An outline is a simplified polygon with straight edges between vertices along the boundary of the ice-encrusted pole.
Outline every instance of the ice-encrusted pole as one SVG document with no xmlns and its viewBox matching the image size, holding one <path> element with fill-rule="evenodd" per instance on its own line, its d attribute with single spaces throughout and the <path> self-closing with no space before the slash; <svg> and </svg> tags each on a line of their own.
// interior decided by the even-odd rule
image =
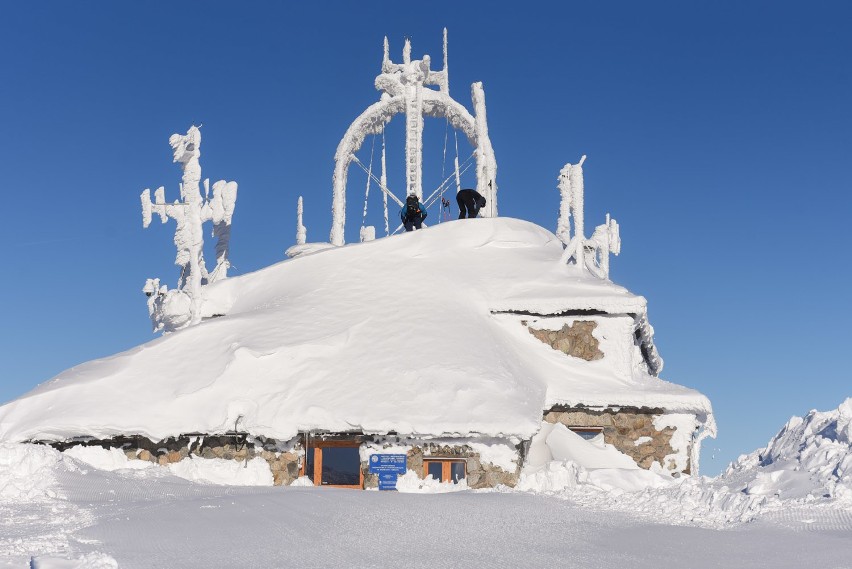
<svg viewBox="0 0 852 569">
<path fill-rule="evenodd" d="M 297 221 L 296 244 L 299 245 L 304 245 L 306 242 L 307 231 L 306 228 L 303 224 L 303 197 L 299 196 L 297 204 Z"/>
<path fill-rule="evenodd" d="M 382 143 L 381 166 L 381 172 L 380 183 L 383 189 L 387 187 L 386 156 L 386 149 L 384 129 L 382 131 Z M 389 236 L 388 196 L 387 198 L 387 192 L 382 191 L 383 203 L 383 210 L 385 230 L 385 234 Z"/>
<path fill-rule="evenodd" d="M 562 198 L 560 206 L 560 216 L 557 229 L 558 236 L 566 243 L 566 249 L 563 253 L 561 261 L 567 263 L 573 258 L 576 264 L 581 268 L 585 268 L 585 261 L 584 252 L 585 238 L 584 234 L 583 197 L 584 187 L 582 166 L 587 156 L 583 155 L 577 164 L 566 164 L 560 172 L 559 187 Z M 574 235 L 570 236 L 570 222 L 567 217 L 574 217 Z M 566 242 L 565 237 L 570 239 Z"/>
<path fill-rule="evenodd" d="M 201 176 L 200 157 L 201 133 L 199 127 L 192 125 L 185 135 L 174 134 L 168 139 L 173 151 L 173 162 L 180 163 L 183 173 L 180 188 L 181 201 L 165 204 L 164 187 L 160 186 L 155 192 L 155 201 L 151 202 L 150 189 L 145 189 L 140 196 L 143 216 L 143 227 L 148 228 L 153 214 L 159 214 L 163 224 L 170 218 L 176 221 L 174 242 L 177 249 L 175 264 L 181 267 L 181 274 L 178 284 L 179 291 L 186 292 L 190 299 L 188 323 L 192 325 L 201 321 L 200 301 L 203 281 L 212 282 L 227 276 L 230 229 L 237 193 L 237 183 L 221 180 L 213 184 L 213 199 L 202 198 L 200 187 Z M 211 274 L 207 272 L 203 255 L 203 226 L 204 221 L 214 221 L 214 234 L 218 239 L 216 248 L 217 266 Z M 209 197 L 209 182 L 205 179 L 205 195 Z M 156 329 L 160 329 L 154 313 L 151 312 Z"/>
<path fill-rule="evenodd" d="M 482 217 L 497 217 L 498 213 L 496 200 L 497 196 L 496 174 L 497 166 L 492 145 L 488 133 L 486 108 L 484 90 L 481 82 L 472 83 L 471 92 L 474 109 L 476 140 L 477 167 L 479 171 L 477 175 L 477 191 L 486 198 L 486 207 L 481 210 Z"/>
</svg>

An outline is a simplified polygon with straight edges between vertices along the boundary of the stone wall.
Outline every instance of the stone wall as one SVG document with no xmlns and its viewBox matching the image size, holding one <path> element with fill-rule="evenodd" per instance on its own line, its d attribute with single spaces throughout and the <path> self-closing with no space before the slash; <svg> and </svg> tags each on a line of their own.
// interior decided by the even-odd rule
<svg viewBox="0 0 852 569">
<path fill-rule="evenodd" d="M 509 472 L 488 462 L 483 463 L 480 459 L 479 454 L 467 445 L 456 445 L 429 443 L 423 443 L 418 445 L 411 446 L 407 452 L 407 469 L 416 473 L 420 479 L 424 478 L 424 460 L 433 459 L 464 459 L 466 466 L 466 477 L 468 486 L 474 489 L 491 488 L 501 484 L 512 487 L 518 483 L 519 469 Z M 375 488 L 379 485 L 377 476 L 369 473 L 369 466 L 367 462 L 362 462 L 362 470 L 364 474 L 365 488 Z"/>
<path fill-rule="evenodd" d="M 566 324 L 558 331 L 541 329 L 528 328 L 530 333 L 539 340 L 556 350 L 571 356 L 588 361 L 601 360 L 605 355 L 599 348 L 599 342 L 592 332 L 597 326 L 597 322 L 577 320 L 570 325 Z"/>
<path fill-rule="evenodd" d="M 299 477 L 300 463 L 304 454 L 299 439 L 284 443 L 235 435 L 215 435 L 200 437 L 185 436 L 170 438 L 160 441 L 152 441 L 144 437 L 137 436 L 69 443 L 58 443 L 54 445 L 59 451 L 78 444 L 121 449 L 128 459 L 146 461 L 163 466 L 193 457 L 242 461 L 260 457 L 268 462 L 273 475 L 274 485 L 289 485 Z M 494 487 L 500 484 L 513 487 L 517 484 L 519 471 L 508 472 L 490 463 L 481 461 L 478 454 L 470 446 L 429 443 L 410 446 L 407 455 L 407 467 L 423 479 L 423 458 L 464 459 L 466 464 L 467 484 L 474 489 Z M 362 460 L 361 465 L 366 488 L 375 488 L 379 485 L 377 477 L 369 473 L 369 463 Z M 368 442 L 366 444 L 380 448 L 380 444 Z"/>
<path fill-rule="evenodd" d="M 675 428 L 667 427 L 659 432 L 654 425 L 654 418 L 664 412 L 660 409 L 629 409 L 596 411 L 574 408 L 567 409 L 555 409 L 545 413 L 544 418 L 548 423 L 560 423 L 568 427 L 602 427 L 605 442 L 612 445 L 621 452 L 633 458 L 640 467 L 647 469 L 655 462 L 659 463 L 664 469 L 675 472 L 678 468 L 670 458 L 667 465 L 666 457 L 675 453 L 670 444 Z M 689 474 L 691 466 L 687 463 L 684 473 Z"/>
<path fill-rule="evenodd" d="M 209 459 L 218 458 L 228 460 L 244 461 L 259 457 L 269 462 L 275 485 L 288 485 L 299 476 L 301 448 L 296 440 L 283 444 L 276 441 L 243 437 L 239 435 L 194 436 L 186 436 L 170 438 L 160 441 L 152 441 L 144 437 L 117 437 L 112 439 L 61 444 L 54 445 L 60 450 L 79 444 L 121 449 L 128 459 L 142 460 L 163 466 L 193 457 Z"/>
</svg>

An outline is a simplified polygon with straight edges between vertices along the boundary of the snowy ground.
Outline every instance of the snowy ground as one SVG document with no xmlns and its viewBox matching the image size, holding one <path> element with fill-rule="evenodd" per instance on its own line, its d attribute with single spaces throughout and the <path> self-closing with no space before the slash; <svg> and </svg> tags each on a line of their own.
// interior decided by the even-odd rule
<svg viewBox="0 0 852 569">
<path fill-rule="evenodd" d="M 852 568 L 852 506 L 830 502 L 761 511 L 748 523 L 711 517 L 685 521 L 682 511 L 700 511 L 689 492 L 665 490 L 630 493 L 606 492 L 589 487 L 548 495 L 511 491 L 428 493 L 365 492 L 307 487 L 243 487 L 212 485 L 185 480 L 157 467 L 139 470 L 102 471 L 47 449 L 42 455 L 25 459 L 32 472 L 0 484 L 0 567 L 111 567 L 134 568 L 169 567 L 279 567 L 296 564 L 302 567 L 625 567 L 791 567 Z"/>
<path fill-rule="evenodd" d="M 557 425 L 533 442 L 517 488 L 482 491 L 420 479 L 411 470 L 397 481 L 398 492 L 357 491 L 307 486 L 273 487 L 267 464 L 261 459 L 245 462 L 198 458 L 160 468 L 142 460 L 128 460 L 120 450 L 77 446 L 63 453 L 42 445 L 0 442 L 0 566 L 40 569 L 186 567 L 423 567 L 553 567 L 635 568 L 788 567 L 852 568 L 852 397 L 833 410 L 792 418 L 764 448 L 743 456 L 718 477 L 672 477 L 622 464 L 624 457 L 601 441 L 587 441 Z"/>
</svg>

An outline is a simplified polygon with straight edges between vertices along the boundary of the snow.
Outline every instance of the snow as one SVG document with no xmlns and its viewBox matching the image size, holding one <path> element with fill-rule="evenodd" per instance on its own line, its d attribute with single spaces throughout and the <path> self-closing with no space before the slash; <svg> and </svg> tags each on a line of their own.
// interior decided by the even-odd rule
<svg viewBox="0 0 852 569">
<path fill-rule="evenodd" d="M 741 457 L 717 478 L 683 476 L 679 479 L 660 476 L 654 471 L 622 469 L 587 462 L 589 441 L 573 440 L 574 445 L 563 445 L 560 456 L 549 456 L 549 434 L 539 434 L 535 440 L 517 489 L 557 496 L 586 506 L 635 513 L 646 519 L 721 529 L 763 518 L 786 524 L 818 523 L 832 527 L 838 525 L 852 530 L 852 397 L 830 412 L 811 411 L 805 418 L 793 417 L 765 448 Z"/>
<path fill-rule="evenodd" d="M 621 287 L 560 264 L 561 242 L 550 232 L 528 222 L 506 218 L 452 221 L 423 231 L 316 252 L 204 287 L 203 313 L 224 315 L 154 340 L 129 351 L 74 367 L 0 409 L 0 440 L 63 440 L 80 436 L 107 438 L 120 434 L 138 434 L 157 440 L 183 433 L 220 433 L 234 428 L 235 421 L 247 432 L 284 441 L 308 430 L 394 432 L 413 435 L 529 438 L 539 427 L 542 410 L 554 404 L 658 406 L 712 421 L 710 402 L 698 392 L 662 381 L 635 367 L 625 373 L 621 356 L 590 362 L 565 356 L 535 339 L 513 314 L 494 314 L 502 311 L 595 309 L 617 313 L 644 313 L 645 300 Z"/>
<path fill-rule="evenodd" d="M 105 449 L 99 446 L 91 446 L 77 445 L 66 450 L 63 454 L 74 458 L 88 465 L 96 468 L 100 470 L 112 471 L 122 469 L 141 469 L 150 468 L 154 466 L 151 462 L 139 460 L 130 460 L 126 456 L 120 449 L 115 448 Z"/>
<path fill-rule="evenodd" d="M 398 492 L 407 493 L 432 494 L 438 494 L 468 490 L 467 481 L 463 480 L 458 483 L 447 482 L 443 482 L 436 480 L 430 475 L 422 480 L 413 470 L 409 470 L 404 474 L 397 478 L 396 488 Z"/>
<path fill-rule="evenodd" d="M 399 479 L 399 492 L 366 492 L 314 487 L 304 478 L 291 487 L 227 486 L 194 482 L 175 476 L 172 468 L 113 469 L 121 459 L 98 447 L 61 453 L 41 445 L 2 443 L 0 451 L 0 567 L 89 568 L 202 567 L 206 569 L 281 566 L 283 554 L 307 568 L 342 566 L 357 568 L 398 566 L 415 567 L 568 566 L 582 568 L 621 569 L 628 559 L 631 567 L 647 569 L 670 565 L 702 569 L 717 567 L 765 567 L 799 569 L 803 565 L 842 569 L 852 557 L 852 503 L 848 495 L 852 407 L 851 398 L 834 410 L 792 419 L 765 448 L 744 457 L 718 478 L 682 477 L 679 481 L 637 468 L 612 468 L 613 462 L 597 463 L 603 468 L 587 468 L 573 461 L 590 456 L 584 445 L 600 449 L 600 442 L 573 437 L 558 424 L 545 436 L 557 458 L 522 478 L 522 488 L 471 491 L 462 484 L 443 484 L 408 473 Z M 809 472 L 808 493 L 800 478 L 794 493 L 775 472 Z M 80 467 L 77 455 L 106 468 Z M 743 492 L 762 480 L 760 493 Z"/>
<path fill-rule="evenodd" d="M 54 497 L 55 495 L 52 471 L 59 459 L 59 453 L 47 446 L 23 445 L 0 443 L 0 500 L 7 501 L 32 501 Z"/>
<path fill-rule="evenodd" d="M 191 481 L 244 486 L 271 486 L 273 482 L 273 477 L 268 463 L 263 459 L 258 457 L 243 462 L 218 458 L 208 459 L 192 457 L 192 459 L 184 460 L 169 465 L 169 469 L 173 474 Z"/>
<path fill-rule="evenodd" d="M 727 469 L 725 476 L 734 479 L 745 480 L 743 491 L 750 495 L 777 497 L 784 500 L 809 501 L 825 498 L 834 498 L 852 506 L 852 398 L 848 398 L 835 410 L 827 412 L 812 411 L 804 417 L 793 417 L 765 448 L 741 457 Z"/>
<path fill-rule="evenodd" d="M 203 313 L 221 315 L 124 352 L 69 369 L 20 398 L 0 408 L 0 440 L 63 440 L 84 435 L 103 439 L 120 434 L 138 434 L 157 440 L 183 433 L 219 433 L 233 429 L 236 421 L 248 433 L 285 441 L 308 430 L 394 432 L 411 435 L 528 438 L 539 428 L 542 410 L 556 404 L 657 406 L 712 422 L 709 400 L 695 391 L 663 381 L 638 368 L 624 369 L 625 348 L 612 348 L 612 356 L 592 363 L 563 355 L 535 339 L 521 323 L 518 314 L 494 314 L 505 311 L 542 311 L 549 313 L 592 308 L 617 314 L 644 313 L 646 301 L 623 288 L 558 262 L 563 248 L 554 234 L 528 222 L 507 218 L 456 220 L 423 231 L 306 254 L 247 275 L 234 277 L 204 287 Z M 620 335 L 626 316 L 608 321 L 599 319 L 603 336 Z"/>
</svg>

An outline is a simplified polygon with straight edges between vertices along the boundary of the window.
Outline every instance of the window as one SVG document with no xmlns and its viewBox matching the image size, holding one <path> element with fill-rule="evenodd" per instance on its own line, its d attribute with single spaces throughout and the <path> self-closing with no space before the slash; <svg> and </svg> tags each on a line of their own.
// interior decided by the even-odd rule
<svg viewBox="0 0 852 569">
<path fill-rule="evenodd" d="M 450 482 L 457 483 L 466 478 L 466 464 L 464 460 L 428 459 L 424 459 L 424 477 L 432 476 L 436 480 L 443 482 Z"/>
<path fill-rule="evenodd" d="M 603 433 L 603 429 L 600 427 L 570 427 L 568 429 L 577 434 L 586 440 L 592 440 L 594 439 Z"/>
<path fill-rule="evenodd" d="M 306 443 L 306 457 L 302 473 L 311 478 L 315 486 L 323 486 L 352 488 L 363 489 L 363 475 L 361 468 L 359 450 L 360 440 L 322 440 L 310 438 Z"/>
</svg>

